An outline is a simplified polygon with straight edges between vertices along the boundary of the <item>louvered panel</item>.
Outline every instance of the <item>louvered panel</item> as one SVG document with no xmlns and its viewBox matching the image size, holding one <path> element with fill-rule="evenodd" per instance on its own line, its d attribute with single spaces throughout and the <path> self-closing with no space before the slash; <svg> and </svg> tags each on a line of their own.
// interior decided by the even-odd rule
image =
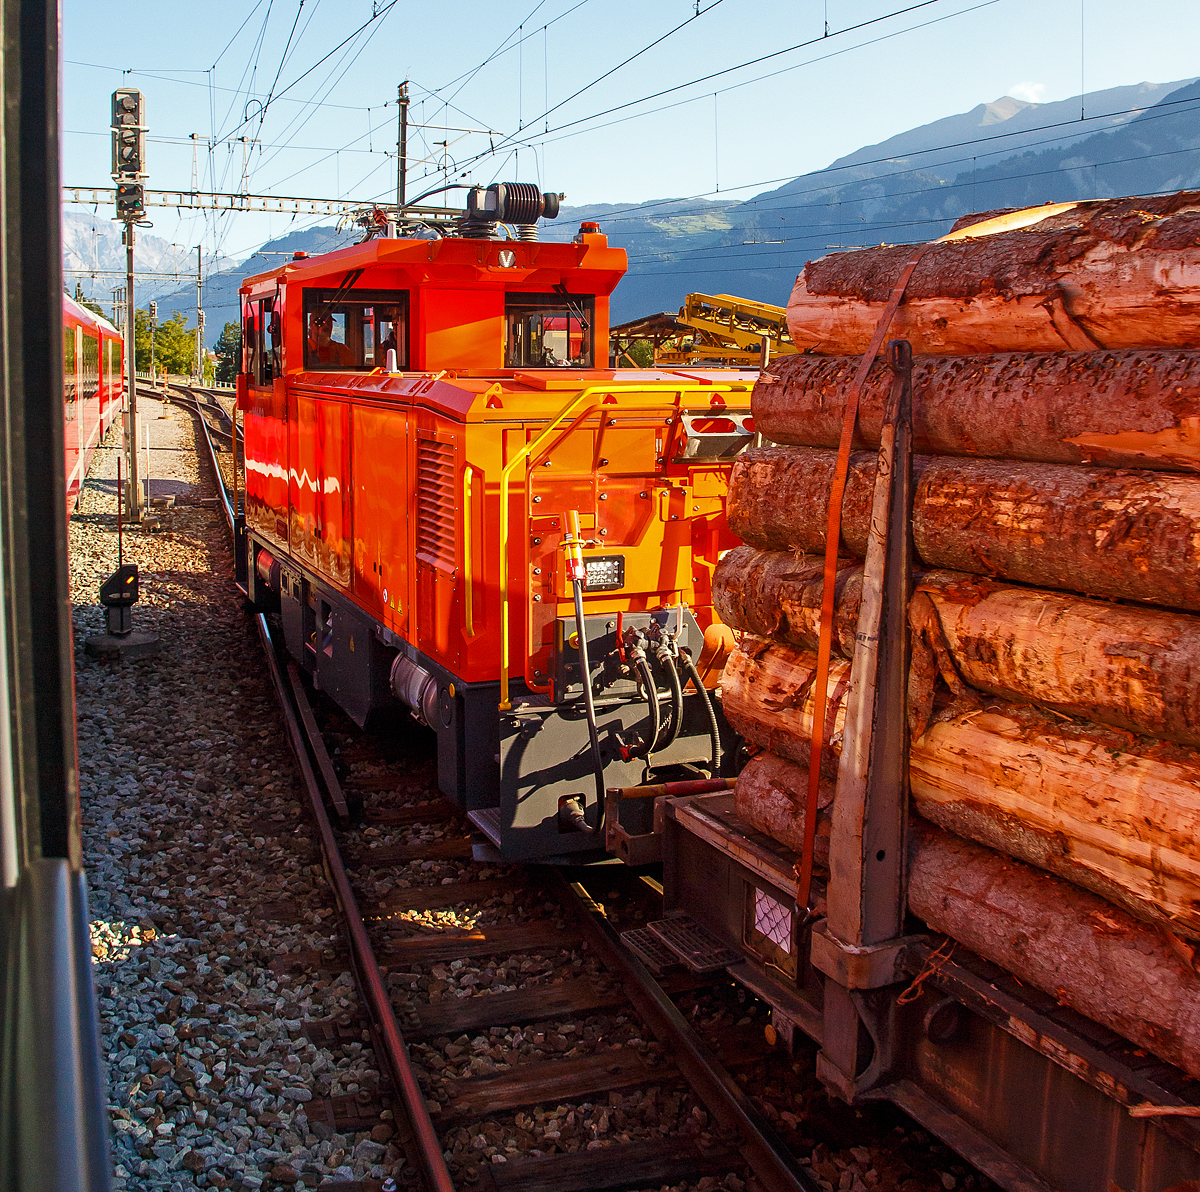
<svg viewBox="0 0 1200 1192">
<path fill-rule="evenodd" d="M 455 452 L 452 444 L 419 438 L 417 444 L 417 501 L 416 552 L 419 559 L 448 570 L 455 567 Z"/>
</svg>

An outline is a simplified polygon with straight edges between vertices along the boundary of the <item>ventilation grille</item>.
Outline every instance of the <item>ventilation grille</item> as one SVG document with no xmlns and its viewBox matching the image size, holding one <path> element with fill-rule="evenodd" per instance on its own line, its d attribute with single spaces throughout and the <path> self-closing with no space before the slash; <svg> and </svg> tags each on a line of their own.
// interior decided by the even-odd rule
<svg viewBox="0 0 1200 1192">
<path fill-rule="evenodd" d="M 455 469 L 454 444 L 419 438 L 417 444 L 417 503 L 416 552 L 418 559 L 445 570 L 453 570 L 455 566 L 455 528 L 456 506 L 454 482 Z"/>
</svg>

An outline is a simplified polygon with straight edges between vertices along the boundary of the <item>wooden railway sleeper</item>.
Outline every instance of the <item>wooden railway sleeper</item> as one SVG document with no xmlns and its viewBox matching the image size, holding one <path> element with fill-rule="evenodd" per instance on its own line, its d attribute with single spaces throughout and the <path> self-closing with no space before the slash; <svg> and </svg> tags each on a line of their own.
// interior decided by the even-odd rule
<svg viewBox="0 0 1200 1192">
<path fill-rule="evenodd" d="M 800 1165 L 770 1125 L 765 1121 L 707 1044 L 690 1025 L 642 963 L 625 949 L 602 911 L 582 886 L 553 873 L 544 878 L 555 891 L 561 905 L 577 916 L 587 942 L 601 960 L 622 979 L 631 1003 L 641 1018 L 670 1049 L 673 1060 L 721 1126 L 736 1132 L 741 1142 L 741 1153 L 767 1192 L 819 1192 L 820 1185 Z"/>
</svg>

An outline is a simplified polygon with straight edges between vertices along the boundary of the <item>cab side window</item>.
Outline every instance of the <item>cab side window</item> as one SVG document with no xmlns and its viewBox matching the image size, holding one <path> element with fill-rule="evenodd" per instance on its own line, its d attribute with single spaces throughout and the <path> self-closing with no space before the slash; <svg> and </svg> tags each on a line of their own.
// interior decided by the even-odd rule
<svg viewBox="0 0 1200 1192">
<path fill-rule="evenodd" d="M 594 360 L 593 345 L 594 298 L 589 295 L 508 293 L 506 297 L 504 359 L 506 368 L 551 367 L 591 368 Z"/>
<path fill-rule="evenodd" d="M 282 375 L 282 364 L 281 360 L 282 338 L 279 315 L 276 309 L 276 301 L 274 296 L 245 302 L 243 306 L 242 334 L 243 348 L 243 371 L 249 374 L 251 384 L 262 386 L 271 384 L 274 378 Z"/>
<path fill-rule="evenodd" d="M 403 370 L 408 367 L 408 295 L 406 291 L 342 291 L 310 289 L 304 293 L 304 368 L 315 371 L 369 371 L 387 366 L 388 351 L 396 351 L 396 369 Z"/>
</svg>

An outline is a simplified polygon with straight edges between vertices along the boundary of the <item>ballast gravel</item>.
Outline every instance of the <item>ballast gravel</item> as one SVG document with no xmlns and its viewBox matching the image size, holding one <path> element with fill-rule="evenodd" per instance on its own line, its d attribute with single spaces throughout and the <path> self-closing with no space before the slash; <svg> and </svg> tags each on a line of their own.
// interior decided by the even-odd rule
<svg viewBox="0 0 1200 1192">
<path fill-rule="evenodd" d="M 387 1177 L 408 1183 L 386 1110 L 374 1129 L 345 1135 L 308 1116 L 313 1100 L 376 1090 L 379 1070 L 368 1042 L 317 1047 L 301 1033 L 306 1020 L 356 1017 L 356 993 L 349 973 L 293 976 L 270 967 L 280 954 L 333 948 L 333 909 L 309 830 L 299 822 L 296 780 L 256 638 L 236 596 L 224 526 L 208 478 L 199 475 L 190 414 L 144 398 L 139 404 L 151 434 L 152 495 L 176 494 L 177 504 L 158 533 L 124 529 L 124 561 L 139 564 L 141 599 L 133 608 L 134 625 L 160 635 L 159 657 L 121 662 L 96 661 L 83 651 L 85 636 L 104 630 L 97 586 L 117 567 L 116 460 L 121 439 L 115 427 L 99 451 L 70 527 L 81 804 L 104 1059 L 107 1068 L 116 1190 L 259 1189 L 353 1181 L 375 1188 Z"/>
</svg>

